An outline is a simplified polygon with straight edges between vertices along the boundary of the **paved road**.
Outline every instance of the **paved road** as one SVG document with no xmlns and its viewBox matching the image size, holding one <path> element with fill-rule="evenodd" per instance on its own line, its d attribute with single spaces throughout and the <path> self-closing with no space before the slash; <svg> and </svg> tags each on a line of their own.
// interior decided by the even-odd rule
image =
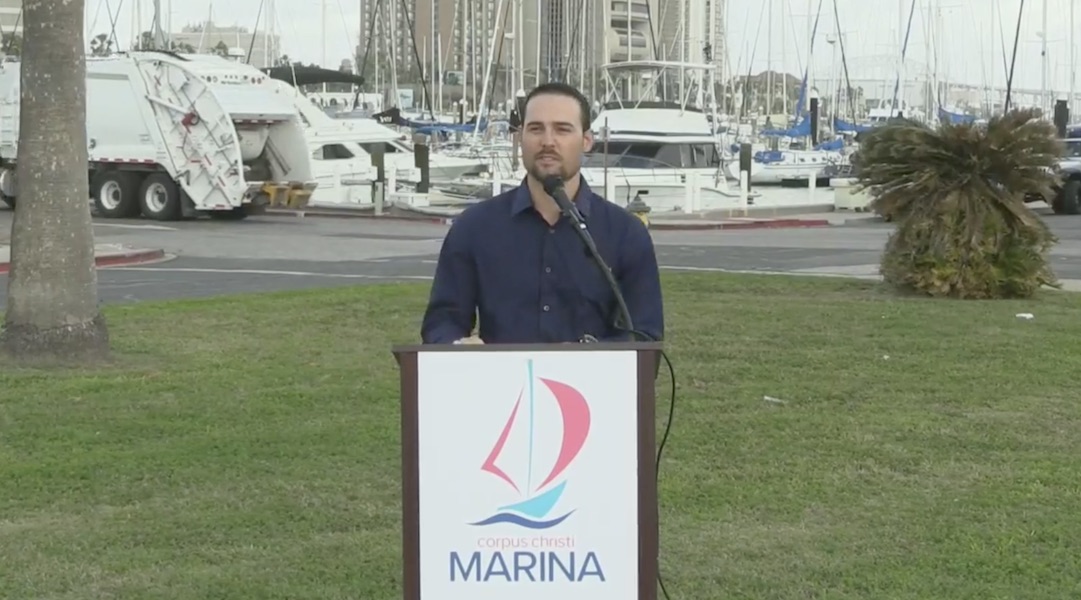
<svg viewBox="0 0 1081 600">
<path fill-rule="evenodd" d="M 235 223 L 203 220 L 160 225 L 143 221 L 97 221 L 94 228 L 97 241 L 163 248 L 176 258 L 157 264 L 99 270 L 101 297 L 104 302 L 133 302 L 162 299 L 405 280 L 429 280 L 446 226 L 426 223 L 382 222 L 360 219 L 261 217 Z M 670 270 L 735 270 L 854 274 L 873 274 L 891 226 L 861 219 L 842 226 L 826 228 L 727 231 L 653 232 L 661 266 Z M 1061 240 L 1053 253 L 1055 270 L 1061 278 L 1081 279 L 1081 217 L 1048 217 L 1048 222 Z M 10 227 L 10 212 L 0 212 L 0 231 Z"/>
</svg>

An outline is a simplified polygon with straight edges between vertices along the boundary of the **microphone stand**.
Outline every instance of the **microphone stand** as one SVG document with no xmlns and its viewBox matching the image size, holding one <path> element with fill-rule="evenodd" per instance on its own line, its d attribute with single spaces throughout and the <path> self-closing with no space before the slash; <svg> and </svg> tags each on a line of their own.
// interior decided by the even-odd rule
<svg viewBox="0 0 1081 600">
<path fill-rule="evenodd" d="M 606 263 L 600 253 L 589 231 L 584 219 L 574 204 L 564 193 L 561 179 L 555 186 L 547 177 L 544 183 L 545 191 L 554 199 L 561 209 L 563 215 L 572 221 L 575 230 L 593 260 L 600 270 L 616 299 L 618 312 L 614 325 L 619 329 L 626 331 L 634 337 L 638 334 L 634 329 L 632 318 L 624 297 L 611 269 Z M 624 326 L 620 327 L 620 319 Z"/>
<path fill-rule="evenodd" d="M 591 257 L 600 270 L 615 297 L 618 311 L 615 326 L 620 329 L 620 319 L 623 323 L 622 329 L 633 333 L 634 327 L 628 306 L 611 269 L 606 263 L 600 254 L 584 221 L 578 215 L 566 215 L 574 222 L 575 230 L 586 247 Z"/>
</svg>

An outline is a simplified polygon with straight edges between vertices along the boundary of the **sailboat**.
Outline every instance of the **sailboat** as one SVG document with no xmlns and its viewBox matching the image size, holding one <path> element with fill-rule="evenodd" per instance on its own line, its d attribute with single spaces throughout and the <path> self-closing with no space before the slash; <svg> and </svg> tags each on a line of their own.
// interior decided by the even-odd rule
<svg viewBox="0 0 1081 600">
<path fill-rule="evenodd" d="M 527 380 L 523 386 L 499 436 L 480 469 L 499 479 L 520 496 L 520 500 L 498 507 L 493 515 L 472 524 L 478 527 L 505 523 L 532 529 L 548 529 L 565 521 L 574 511 L 570 510 L 554 517 L 550 516 L 560 501 L 567 486 L 566 470 L 575 461 L 589 437 L 591 412 L 585 398 L 578 390 L 568 384 L 534 375 L 534 362 L 530 359 L 527 363 Z M 539 440 L 551 439 L 556 434 L 559 440 L 558 451 L 546 475 L 535 484 L 533 466 L 538 447 L 542 450 L 552 444 L 537 444 Z M 510 451 L 506 461 L 502 460 L 505 451 L 509 450 L 508 441 L 521 436 L 525 437 L 524 478 L 521 467 L 514 469 L 503 463 L 514 463 L 513 458 L 522 458 L 522 453 Z M 543 427 L 555 421 L 537 417 L 555 408 L 563 430 L 555 432 Z"/>
</svg>

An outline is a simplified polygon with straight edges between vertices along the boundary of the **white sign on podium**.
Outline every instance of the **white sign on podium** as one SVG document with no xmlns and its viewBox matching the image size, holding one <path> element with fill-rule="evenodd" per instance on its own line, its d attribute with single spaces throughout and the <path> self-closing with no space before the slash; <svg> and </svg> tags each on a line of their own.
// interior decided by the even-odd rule
<svg viewBox="0 0 1081 600">
<path fill-rule="evenodd" d="M 419 495 L 419 549 L 420 597 L 425 600 L 584 600 L 637 598 L 639 592 L 637 355 L 634 351 L 546 352 L 422 352 L 418 355 L 417 412 Z"/>
</svg>

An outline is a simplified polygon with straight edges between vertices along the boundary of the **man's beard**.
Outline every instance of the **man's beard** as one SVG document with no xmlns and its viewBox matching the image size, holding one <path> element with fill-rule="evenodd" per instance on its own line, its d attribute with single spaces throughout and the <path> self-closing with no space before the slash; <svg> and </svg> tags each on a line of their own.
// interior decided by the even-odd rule
<svg viewBox="0 0 1081 600">
<path fill-rule="evenodd" d="M 579 172 L 581 168 L 577 165 L 569 166 L 565 164 L 560 164 L 559 169 L 553 174 L 557 174 L 562 180 L 567 181 L 575 177 Z M 546 177 L 554 173 L 542 171 L 538 166 L 535 160 L 531 166 L 527 167 L 527 173 L 537 181 L 543 181 Z"/>
</svg>

